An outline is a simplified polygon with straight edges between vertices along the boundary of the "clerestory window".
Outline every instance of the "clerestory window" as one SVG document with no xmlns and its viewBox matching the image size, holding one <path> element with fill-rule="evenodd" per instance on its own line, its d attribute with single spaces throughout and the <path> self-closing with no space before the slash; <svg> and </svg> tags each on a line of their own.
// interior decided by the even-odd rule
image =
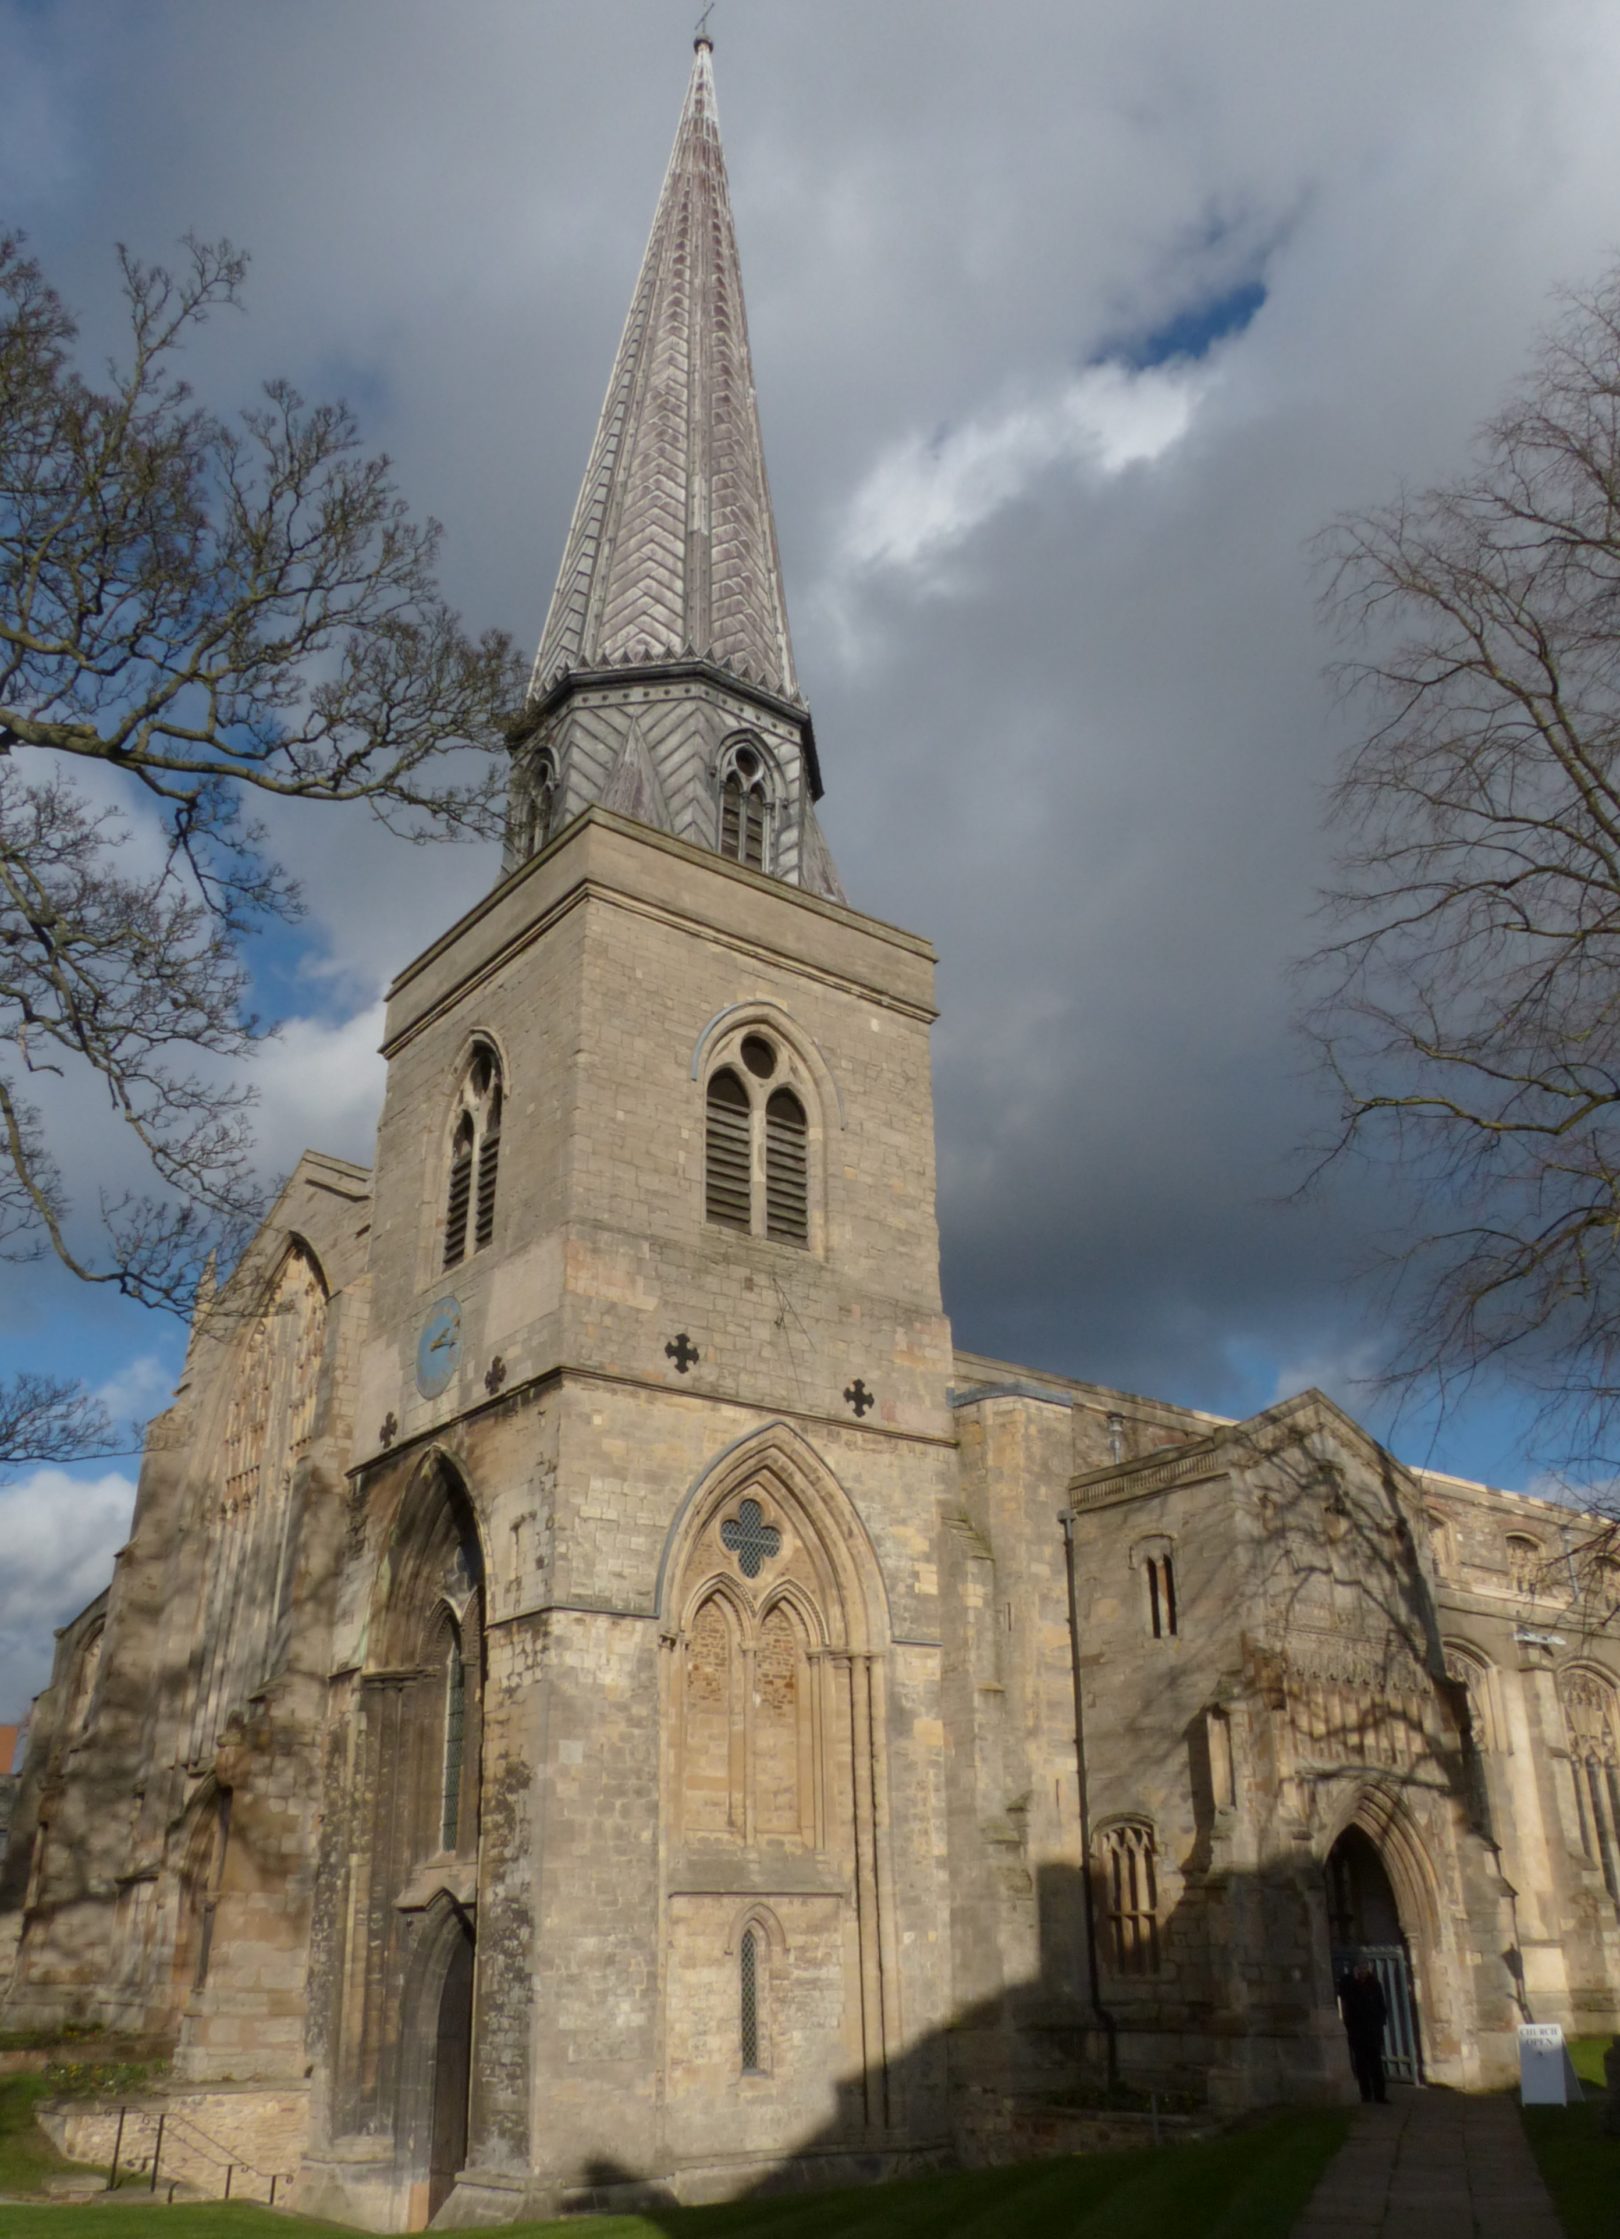
<svg viewBox="0 0 1620 2239">
<path fill-rule="evenodd" d="M 448 1270 L 491 1242 L 494 1234 L 503 1107 L 503 1090 L 499 1060 L 488 1044 L 476 1046 L 462 1082 L 452 1137 L 445 1217 L 443 1267 Z"/>
</svg>

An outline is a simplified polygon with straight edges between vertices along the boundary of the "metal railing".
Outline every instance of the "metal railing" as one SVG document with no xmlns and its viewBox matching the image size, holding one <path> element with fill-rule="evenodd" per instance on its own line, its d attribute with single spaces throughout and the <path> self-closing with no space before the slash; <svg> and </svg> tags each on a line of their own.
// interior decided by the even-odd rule
<svg viewBox="0 0 1620 2239">
<path fill-rule="evenodd" d="M 204 2161 L 215 2174 L 222 2172 L 219 2198 L 254 2197 L 239 2190 L 236 2180 L 243 2177 L 265 2188 L 259 2197 L 266 2206 L 276 2206 L 278 2189 L 284 2190 L 290 2179 L 289 2172 L 264 2172 L 201 2129 L 191 2118 L 171 2107 L 152 2108 L 122 2104 L 117 2108 L 117 2125 L 107 2185 L 109 2193 L 118 2187 L 121 2166 L 131 2176 L 146 2176 L 148 2192 L 157 2194 L 164 2144 L 180 2144 L 180 2160 L 188 2156 Z M 150 2165 L 136 2155 L 125 2158 L 126 2128 L 131 2117 L 139 2124 L 153 2124 Z M 172 2203 L 176 2186 L 191 2180 L 179 2172 L 170 2181 L 168 2197 Z"/>
</svg>

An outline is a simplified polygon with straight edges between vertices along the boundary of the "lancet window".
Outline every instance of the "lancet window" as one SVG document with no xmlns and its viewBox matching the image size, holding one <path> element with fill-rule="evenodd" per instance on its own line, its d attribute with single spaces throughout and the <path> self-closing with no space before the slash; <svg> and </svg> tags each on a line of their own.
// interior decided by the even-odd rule
<svg viewBox="0 0 1620 2239">
<path fill-rule="evenodd" d="M 442 1654 L 444 1695 L 440 1827 L 440 1848 L 449 1853 L 457 1850 L 461 1824 L 467 1712 L 467 1678 L 459 1625 L 447 1610 L 442 1630 Z"/>
<path fill-rule="evenodd" d="M 796 1055 L 774 1037 L 753 1030 L 735 1038 L 708 1076 L 705 1092 L 704 1210 L 710 1223 L 805 1249 L 812 1241 L 810 1085 Z"/>
<path fill-rule="evenodd" d="M 1615 1687 L 1604 1674 L 1578 1666 L 1560 1675 L 1559 1690 L 1567 1729 L 1582 1846 L 1601 1871 L 1611 1899 L 1620 1907 L 1620 1706 Z"/>
<path fill-rule="evenodd" d="M 1144 1564 L 1148 1597 L 1150 1630 L 1154 1639 L 1177 1636 L 1178 1628 L 1177 1605 L 1173 1555 L 1167 1551 L 1156 1557 L 1149 1556 Z"/>
<path fill-rule="evenodd" d="M 743 1934 L 739 1951 L 740 2039 L 741 2068 L 745 2074 L 760 2073 L 762 2065 L 760 2055 L 759 1976 L 758 1939 L 756 1931 L 750 1926 Z"/>
<path fill-rule="evenodd" d="M 503 1109 L 503 1084 L 499 1059 L 489 1044 L 479 1042 L 468 1063 L 457 1098 L 452 1134 L 444 1229 L 443 1266 L 447 1271 L 490 1243 L 494 1234 Z"/>
<path fill-rule="evenodd" d="M 1180 1618 L 1174 1544 L 1167 1535 L 1157 1533 L 1135 1543 L 1130 1550 L 1130 1564 L 1141 1574 L 1142 1610 L 1146 1632 L 1152 1639 L 1159 1640 L 1177 1637 L 1180 1629 Z"/>
<path fill-rule="evenodd" d="M 1098 1844 L 1099 1875 L 1113 1963 L 1121 1974 L 1142 1976 L 1157 1973 L 1159 1963 L 1158 1882 L 1154 1829 L 1146 1821 L 1127 1821 L 1104 1830 Z"/>
<path fill-rule="evenodd" d="M 281 1652 L 283 1624 L 292 1590 L 297 1541 L 292 1481 L 311 1443 L 326 1322 L 326 1291 L 311 1257 L 295 1245 L 280 1270 L 267 1305 L 250 1330 L 233 1373 L 222 1451 L 221 1483 L 208 1512 L 199 1624 L 199 1683 L 191 1735 L 191 1756 L 202 1758 L 226 1718 L 267 1675 Z"/>
<path fill-rule="evenodd" d="M 758 744 L 746 739 L 731 744 L 720 765 L 719 812 L 719 853 L 760 871 L 768 868 L 767 858 L 770 812 L 769 772 L 765 758 Z"/>
</svg>

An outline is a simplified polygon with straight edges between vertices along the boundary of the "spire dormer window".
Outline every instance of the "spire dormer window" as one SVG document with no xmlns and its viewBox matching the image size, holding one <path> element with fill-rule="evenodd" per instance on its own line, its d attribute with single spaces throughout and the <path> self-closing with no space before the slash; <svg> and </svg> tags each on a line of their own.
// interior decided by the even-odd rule
<svg viewBox="0 0 1620 2239">
<path fill-rule="evenodd" d="M 763 754 L 756 744 L 746 740 L 735 743 L 728 751 L 721 768 L 719 831 L 719 853 L 754 869 L 765 870 L 770 803 L 767 769 Z"/>
</svg>

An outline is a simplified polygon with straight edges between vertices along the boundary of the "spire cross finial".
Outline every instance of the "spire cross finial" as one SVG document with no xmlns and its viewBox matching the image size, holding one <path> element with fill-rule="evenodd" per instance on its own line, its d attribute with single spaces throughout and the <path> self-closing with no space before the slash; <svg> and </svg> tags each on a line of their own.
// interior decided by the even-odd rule
<svg viewBox="0 0 1620 2239">
<path fill-rule="evenodd" d="M 708 27 L 710 18 L 714 10 L 715 0 L 708 0 L 708 4 L 704 8 L 696 27 L 694 45 L 713 47 L 713 39 Z"/>
</svg>

